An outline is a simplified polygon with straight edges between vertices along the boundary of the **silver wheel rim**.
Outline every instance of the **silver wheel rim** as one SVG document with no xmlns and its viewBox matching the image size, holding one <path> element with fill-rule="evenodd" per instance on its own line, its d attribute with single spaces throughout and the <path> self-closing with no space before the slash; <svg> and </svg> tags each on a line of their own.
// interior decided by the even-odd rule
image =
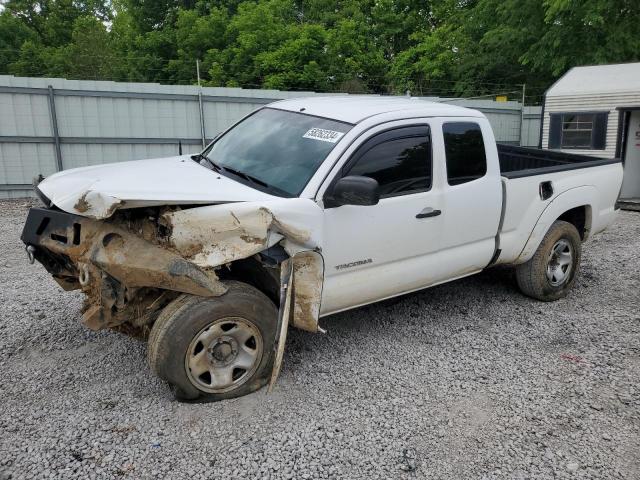
<svg viewBox="0 0 640 480">
<path fill-rule="evenodd" d="M 573 263 L 573 248 L 568 240 L 564 239 L 559 239 L 554 245 L 549 256 L 546 269 L 546 275 L 547 279 L 552 286 L 559 286 L 565 283 L 569 278 L 571 274 Z"/>
<path fill-rule="evenodd" d="M 192 384 L 201 391 L 212 393 L 223 393 L 239 387 L 252 377 L 258 366 L 262 357 L 263 345 L 261 334 L 255 325 L 241 317 L 227 317 L 215 321 L 208 325 L 195 335 L 188 348 L 185 358 L 185 366 L 186 372 Z"/>
</svg>

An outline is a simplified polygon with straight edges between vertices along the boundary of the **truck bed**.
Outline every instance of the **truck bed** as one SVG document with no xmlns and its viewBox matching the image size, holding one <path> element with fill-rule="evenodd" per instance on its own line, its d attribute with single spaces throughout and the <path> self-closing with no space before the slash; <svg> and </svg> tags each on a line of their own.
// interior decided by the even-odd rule
<svg viewBox="0 0 640 480">
<path fill-rule="evenodd" d="M 497 144 L 500 168 L 503 177 L 512 178 L 517 178 L 576 169 L 594 167 L 614 163 L 619 163 L 621 159 L 612 159 L 596 158 L 588 156 L 526 147 L 522 147 L 504 144 Z"/>
<path fill-rule="evenodd" d="M 552 222 L 564 212 L 572 208 L 588 206 L 585 216 L 591 234 L 599 233 L 615 218 L 614 206 L 622 183 L 623 169 L 619 159 L 601 159 L 528 148 L 498 145 L 500 165 L 508 171 L 502 171 L 503 206 L 499 246 L 501 253 L 497 263 L 519 263 L 527 260 Z M 551 188 L 551 196 L 543 199 L 541 185 L 548 184 Z M 532 243 L 532 248 L 525 250 L 526 243 L 533 239 L 538 239 Z"/>
</svg>

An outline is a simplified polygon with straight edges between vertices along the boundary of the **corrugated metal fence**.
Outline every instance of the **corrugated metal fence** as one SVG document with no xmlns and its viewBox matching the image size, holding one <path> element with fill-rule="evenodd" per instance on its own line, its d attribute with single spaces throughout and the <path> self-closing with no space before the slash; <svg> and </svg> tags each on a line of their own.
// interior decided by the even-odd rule
<svg viewBox="0 0 640 480">
<path fill-rule="evenodd" d="M 0 75 L 0 198 L 22 197 L 31 194 L 31 180 L 38 175 L 46 176 L 60 170 L 82 166 L 136 159 L 177 155 L 179 141 L 185 153 L 199 151 L 205 143 L 226 127 L 256 108 L 276 100 L 304 96 L 321 95 L 313 92 L 296 92 L 189 86 L 169 86 L 156 84 L 83 81 L 49 78 L 25 78 Z M 527 145 L 538 145 L 540 107 L 526 107 L 523 116 L 518 102 L 430 98 L 428 99 L 477 109 L 484 112 L 492 124 L 498 141 Z"/>
</svg>

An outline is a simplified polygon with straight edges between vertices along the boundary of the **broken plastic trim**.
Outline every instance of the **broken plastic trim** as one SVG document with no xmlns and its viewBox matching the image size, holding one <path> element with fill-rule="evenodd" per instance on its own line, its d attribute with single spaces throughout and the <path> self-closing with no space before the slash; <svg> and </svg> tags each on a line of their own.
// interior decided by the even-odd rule
<svg viewBox="0 0 640 480">
<path fill-rule="evenodd" d="M 281 270 L 280 307 L 274 347 L 274 360 L 273 367 L 267 393 L 271 393 L 274 385 L 279 375 L 281 369 L 289 324 L 291 315 L 291 304 L 294 287 L 293 285 L 294 275 L 294 264 L 291 258 L 282 262 Z"/>
</svg>

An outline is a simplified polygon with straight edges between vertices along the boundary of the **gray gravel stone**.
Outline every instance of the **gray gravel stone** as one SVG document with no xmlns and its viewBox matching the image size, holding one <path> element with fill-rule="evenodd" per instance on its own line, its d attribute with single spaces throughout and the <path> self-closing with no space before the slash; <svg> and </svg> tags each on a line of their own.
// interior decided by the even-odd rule
<svg viewBox="0 0 640 480">
<path fill-rule="evenodd" d="M 290 331 L 281 378 L 271 396 L 262 391 L 246 397 L 212 404 L 195 405 L 175 403 L 166 384 L 151 376 L 145 361 L 146 343 L 110 331 L 92 332 L 80 326 L 81 295 L 63 292 L 40 265 L 29 266 L 19 236 L 29 202 L 0 202 L 0 479 L 81 478 L 147 479 L 322 478 L 386 479 L 391 478 L 465 479 L 640 478 L 640 215 L 623 211 L 614 226 L 585 245 L 581 275 L 570 297 L 553 303 L 540 303 L 518 294 L 510 269 L 497 269 L 428 290 L 323 319 L 326 336 Z"/>
</svg>

